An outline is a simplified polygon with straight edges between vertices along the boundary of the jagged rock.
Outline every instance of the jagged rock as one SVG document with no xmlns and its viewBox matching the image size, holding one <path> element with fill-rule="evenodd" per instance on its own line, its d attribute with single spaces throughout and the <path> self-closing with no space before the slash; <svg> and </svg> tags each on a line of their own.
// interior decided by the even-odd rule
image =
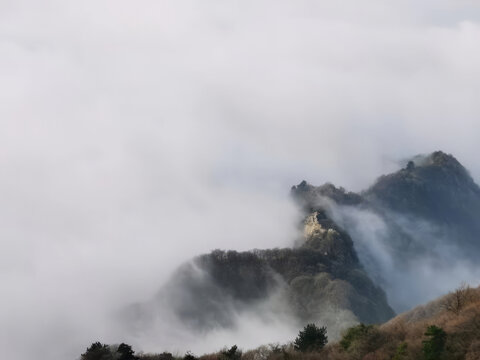
<svg viewBox="0 0 480 360">
<path fill-rule="evenodd" d="M 352 192 L 348 192 L 342 187 L 337 188 L 333 184 L 327 183 L 321 186 L 316 187 L 303 180 L 300 184 L 292 187 L 291 189 L 291 193 L 295 200 L 307 211 L 323 211 L 324 208 L 322 203 L 326 197 L 338 204 L 345 205 L 358 205 L 362 203 L 363 199 L 361 195 Z"/>
</svg>

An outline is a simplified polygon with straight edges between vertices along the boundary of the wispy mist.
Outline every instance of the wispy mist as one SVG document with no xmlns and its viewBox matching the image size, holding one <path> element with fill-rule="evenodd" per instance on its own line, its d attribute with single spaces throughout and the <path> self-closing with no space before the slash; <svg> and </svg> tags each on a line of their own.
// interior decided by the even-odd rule
<svg viewBox="0 0 480 360">
<path fill-rule="evenodd" d="M 351 234 L 360 258 L 370 276 L 386 290 L 389 302 L 397 312 L 405 311 L 417 305 L 422 304 L 451 291 L 459 287 L 463 281 L 475 286 L 479 285 L 480 268 L 477 263 L 467 259 L 464 251 L 456 241 L 455 237 L 450 237 L 441 229 L 422 219 L 413 219 L 398 213 L 384 212 L 381 216 L 373 211 L 356 207 L 342 206 L 336 206 L 330 202 L 330 210 L 333 218 Z M 402 242 L 399 236 L 402 232 L 408 236 L 408 242 Z"/>
<path fill-rule="evenodd" d="M 0 2 L 0 275 L 3 290 L 0 302 L 0 342 L 5 358 L 20 359 L 43 358 L 64 360 L 80 354 L 92 340 L 119 342 L 108 327 L 108 311 L 153 295 L 176 266 L 192 256 L 216 248 L 243 249 L 286 246 L 293 242 L 299 214 L 287 197 L 289 186 L 306 177 L 313 183 L 328 181 L 356 190 L 363 188 L 381 173 L 396 168 L 397 159 L 441 148 L 456 155 L 478 180 L 480 92 L 480 12 L 477 4 L 469 1 L 368 1 L 320 2 L 308 1 L 137 1 L 58 1 L 4 0 Z M 271 332 L 260 330 L 252 343 L 274 341 L 261 335 Z M 279 341 L 291 333 L 281 330 Z"/>
</svg>

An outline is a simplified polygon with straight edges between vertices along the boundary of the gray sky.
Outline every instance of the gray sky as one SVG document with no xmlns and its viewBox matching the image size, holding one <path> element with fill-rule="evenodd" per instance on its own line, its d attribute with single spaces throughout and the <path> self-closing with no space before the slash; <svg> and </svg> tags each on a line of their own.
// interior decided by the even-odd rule
<svg viewBox="0 0 480 360">
<path fill-rule="evenodd" d="M 214 248 L 246 249 L 289 245 L 294 237 L 297 214 L 287 198 L 289 187 L 305 178 L 316 185 L 328 181 L 355 190 L 363 189 L 382 173 L 396 169 L 398 159 L 439 149 L 453 153 L 479 180 L 480 88 L 480 9 L 477 1 L 443 0 L 398 1 L 226 0 L 146 0 L 132 1 L 0 0 L 0 277 L 3 289 L 0 301 L 0 345 L 12 359 L 26 360 L 32 352 L 54 358 L 77 353 L 92 341 L 105 335 L 92 318 L 127 302 L 150 296 L 181 261 Z M 62 344 L 53 352 L 46 348 L 56 339 Z"/>
</svg>

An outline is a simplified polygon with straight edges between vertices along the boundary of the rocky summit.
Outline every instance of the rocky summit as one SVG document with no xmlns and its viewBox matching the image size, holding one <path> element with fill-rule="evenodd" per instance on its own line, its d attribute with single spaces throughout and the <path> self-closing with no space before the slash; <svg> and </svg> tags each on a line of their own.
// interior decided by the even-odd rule
<svg viewBox="0 0 480 360">
<path fill-rule="evenodd" d="M 380 177 L 375 184 L 362 194 L 372 208 L 383 212 L 387 211 L 397 213 L 410 218 L 421 219 L 435 226 L 439 231 L 438 242 L 448 239 L 452 244 L 459 249 L 466 258 L 475 259 L 480 252 L 480 242 L 478 234 L 480 234 L 480 189 L 466 170 L 453 156 L 438 151 L 426 156 L 417 156 L 408 162 L 406 167 L 395 173 Z"/>
</svg>

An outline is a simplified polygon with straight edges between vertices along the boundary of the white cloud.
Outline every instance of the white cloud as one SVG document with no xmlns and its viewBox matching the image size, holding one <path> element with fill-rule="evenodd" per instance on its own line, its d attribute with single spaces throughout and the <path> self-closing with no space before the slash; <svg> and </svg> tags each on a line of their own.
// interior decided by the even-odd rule
<svg viewBox="0 0 480 360">
<path fill-rule="evenodd" d="M 216 247 L 240 249 L 287 245 L 293 237 L 296 214 L 286 196 L 289 186 L 305 178 L 313 183 L 332 182 L 357 190 L 369 184 L 377 175 L 396 167 L 396 160 L 415 153 L 441 149 L 456 154 L 478 180 L 480 172 L 477 162 L 480 105 L 477 100 L 480 92 L 479 10 L 474 1 L 365 2 L 283 1 L 54 1 L 0 1 L 0 213 L 1 275 L 5 296 L 0 300 L 3 347 L 11 358 L 26 359 L 47 351 L 35 348 L 58 341 L 60 351 L 75 351 L 96 334 L 88 313 L 98 314 L 131 298 L 147 296 L 181 260 Z"/>
</svg>

